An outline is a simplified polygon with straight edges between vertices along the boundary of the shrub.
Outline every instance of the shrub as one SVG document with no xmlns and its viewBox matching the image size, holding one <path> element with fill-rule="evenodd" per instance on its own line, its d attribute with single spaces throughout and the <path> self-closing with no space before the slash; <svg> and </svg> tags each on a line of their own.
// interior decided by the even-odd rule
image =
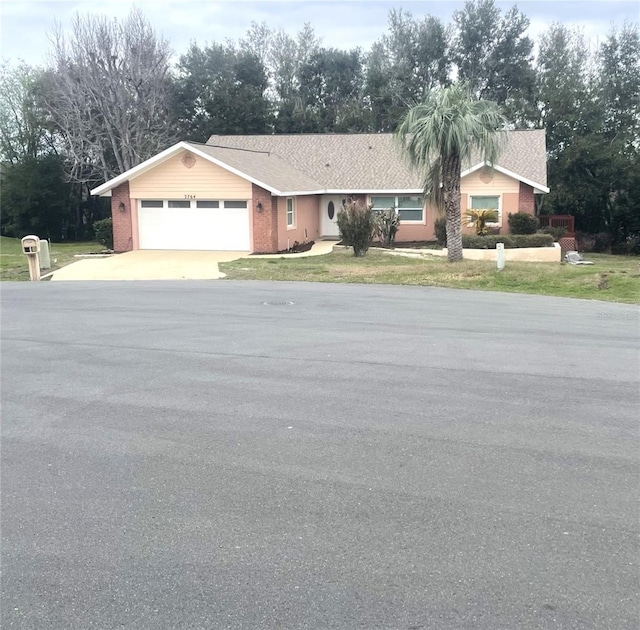
<svg viewBox="0 0 640 630">
<path fill-rule="evenodd" d="M 367 205 L 359 201 L 347 201 L 337 215 L 337 222 L 341 239 L 344 245 L 352 247 L 354 251 L 354 256 L 364 256 L 369 248 L 372 240 L 375 229 L 375 219 L 370 205 Z"/>
<path fill-rule="evenodd" d="M 553 237 L 548 234 L 534 234 L 530 235 L 510 235 L 496 236 L 492 235 L 484 236 L 462 235 L 463 248 L 474 249 L 495 249 L 497 243 L 502 242 L 507 249 L 516 248 L 539 247 L 549 247 L 553 245 Z"/>
<path fill-rule="evenodd" d="M 399 215 L 395 208 L 388 208 L 374 213 L 374 234 L 379 240 L 381 245 L 385 247 L 391 247 L 394 243 L 398 231 L 400 226 L 400 220 Z"/>
<path fill-rule="evenodd" d="M 446 217 L 437 217 L 434 223 L 434 230 L 436 239 L 442 247 L 446 247 L 447 243 L 446 228 Z"/>
<path fill-rule="evenodd" d="M 567 234 L 567 229 L 562 226 L 553 227 L 547 226 L 541 230 L 541 233 L 553 235 L 552 236 L 556 242 L 561 238 Z"/>
<path fill-rule="evenodd" d="M 95 238 L 97 241 L 108 249 L 113 250 L 113 228 L 112 219 L 111 217 L 94 222 L 93 227 Z"/>
<path fill-rule="evenodd" d="M 535 234 L 538 228 L 538 220 L 535 216 L 522 212 L 515 213 L 509 213 L 508 217 L 508 221 L 511 233 L 515 235 L 524 235 Z"/>
<path fill-rule="evenodd" d="M 595 235 L 594 240 L 593 248 L 593 252 L 600 253 L 604 253 L 609 252 L 611 245 L 611 235 L 606 232 L 602 232 Z"/>
<path fill-rule="evenodd" d="M 486 223 L 497 222 L 499 219 L 499 215 L 497 210 L 493 209 L 469 209 L 465 211 L 465 217 L 467 218 L 469 225 L 474 225 L 478 236 L 486 235 L 488 231 Z"/>
<path fill-rule="evenodd" d="M 594 235 L 578 231 L 576 231 L 576 242 L 577 250 L 581 252 L 593 252 L 594 239 Z"/>
<path fill-rule="evenodd" d="M 629 236 L 625 241 L 617 243 L 611 245 L 611 254 L 618 255 L 623 255 L 636 256 L 640 255 L 640 237 Z"/>
</svg>

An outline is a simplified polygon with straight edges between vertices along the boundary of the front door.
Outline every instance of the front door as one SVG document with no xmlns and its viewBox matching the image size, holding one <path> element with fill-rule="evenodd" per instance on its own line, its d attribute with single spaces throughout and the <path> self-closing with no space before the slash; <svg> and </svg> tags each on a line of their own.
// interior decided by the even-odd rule
<svg viewBox="0 0 640 630">
<path fill-rule="evenodd" d="M 322 198 L 320 211 L 322 216 L 321 219 L 321 226 L 322 236 L 328 238 L 339 238 L 339 232 L 337 222 L 337 215 L 342 206 L 342 197 L 333 195 L 323 195 Z"/>
</svg>

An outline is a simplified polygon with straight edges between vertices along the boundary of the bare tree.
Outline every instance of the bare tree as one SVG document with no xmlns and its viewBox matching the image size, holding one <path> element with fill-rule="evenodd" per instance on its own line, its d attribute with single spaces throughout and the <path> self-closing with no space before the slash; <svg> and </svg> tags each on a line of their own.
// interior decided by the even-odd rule
<svg viewBox="0 0 640 630">
<path fill-rule="evenodd" d="M 70 180 L 78 182 L 94 182 L 109 179 L 135 166 L 175 141 L 175 128 L 172 112 L 172 83 L 170 73 L 170 49 L 167 41 L 155 32 L 139 10 L 134 9 L 125 20 L 120 21 L 92 15 L 75 15 L 70 35 L 66 37 L 59 25 L 54 32 L 51 65 L 42 82 L 41 101 L 51 120 L 65 140 Z"/>
</svg>

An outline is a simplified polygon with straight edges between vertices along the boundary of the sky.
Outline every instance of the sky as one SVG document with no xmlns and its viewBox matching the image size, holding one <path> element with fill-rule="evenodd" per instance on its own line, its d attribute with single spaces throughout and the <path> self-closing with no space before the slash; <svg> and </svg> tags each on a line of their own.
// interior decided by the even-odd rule
<svg viewBox="0 0 640 630">
<path fill-rule="evenodd" d="M 120 18 L 125 16 L 134 5 L 140 8 L 154 27 L 168 39 L 176 55 L 184 53 L 193 39 L 200 44 L 240 39 L 252 22 L 266 22 L 268 26 L 295 34 L 308 21 L 325 46 L 346 49 L 356 47 L 366 49 L 386 31 L 388 13 L 393 8 L 402 8 L 417 16 L 431 14 L 449 22 L 454 11 L 461 9 L 465 2 L 449 0 L 435 2 L 383 0 L 325 0 L 271 1 L 162 0 L 130 2 L 125 0 L 0 0 L 0 56 L 13 62 L 20 60 L 32 65 L 46 65 L 50 45 L 49 36 L 56 21 L 67 30 L 75 12 L 99 14 Z M 529 33 L 534 39 L 554 21 L 583 29 L 585 36 L 595 43 L 607 35 L 612 25 L 620 26 L 626 20 L 636 23 L 640 20 L 640 0 L 527 0 L 519 2 L 495 2 L 504 12 L 515 4 L 531 21 Z"/>
</svg>

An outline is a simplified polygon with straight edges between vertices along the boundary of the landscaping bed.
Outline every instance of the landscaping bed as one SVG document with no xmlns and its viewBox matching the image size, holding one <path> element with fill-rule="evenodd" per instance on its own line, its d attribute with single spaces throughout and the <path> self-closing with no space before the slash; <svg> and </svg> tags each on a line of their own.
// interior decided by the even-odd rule
<svg viewBox="0 0 640 630">
<path fill-rule="evenodd" d="M 300 253 L 308 251 L 312 248 L 316 241 L 312 241 L 301 243 L 295 241 L 293 245 L 289 249 L 281 250 L 276 253 L 281 254 L 287 254 Z"/>
</svg>

